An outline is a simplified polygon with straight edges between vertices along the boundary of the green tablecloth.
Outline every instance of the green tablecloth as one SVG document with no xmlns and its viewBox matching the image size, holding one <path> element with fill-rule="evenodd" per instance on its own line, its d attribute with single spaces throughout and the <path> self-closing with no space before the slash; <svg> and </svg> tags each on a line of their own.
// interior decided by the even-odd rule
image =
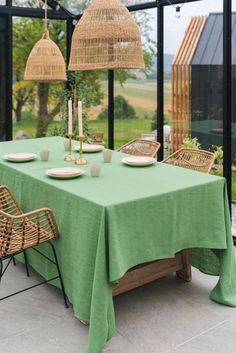
<svg viewBox="0 0 236 353">
<path fill-rule="evenodd" d="M 83 167 L 86 172 L 84 176 L 73 180 L 56 180 L 48 178 L 45 174 L 46 170 L 53 167 L 72 166 L 69 162 L 64 162 L 63 139 L 58 137 L 0 143 L 0 181 L 11 188 L 25 211 L 47 206 L 53 210 L 59 227 L 60 237 L 55 243 L 59 257 L 67 294 L 76 314 L 82 319 L 90 321 L 88 353 L 99 353 L 107 340 L 111 338 L 115 330 L 115 324 L 112 291 L 116 283 L 129 268 L 144 262 L 171 257 L 177 252 L 187 248 L 192 249 L 192 264 L 207 273 L 220 275 L 218 284 L 211 293 L 211 299 L 227 305 L 236 306 L 236 271 L 225 183 L 225 179 L 159 163 L 153 166 L 144 168 L 133 168 L 121 164 L 122 154 L 114 152 L 112 164 L 103 164 L 101 153 L 86 155 L 89 162 L 101 162 L 102 169 L 100 178 L 92 178 L 89 174 L 89 165 Z M 51 151 L 50 162 L 37 161 L 19 164 L 2 161 L 3 154 L 13 152 L 31 152 L 39 154 L 41 148 L 47 148 Z M 52 275 L 53 269 L 51 265 L 31 254 L 30 261 L 37 271 L 46 277 Z"/>
</svg>

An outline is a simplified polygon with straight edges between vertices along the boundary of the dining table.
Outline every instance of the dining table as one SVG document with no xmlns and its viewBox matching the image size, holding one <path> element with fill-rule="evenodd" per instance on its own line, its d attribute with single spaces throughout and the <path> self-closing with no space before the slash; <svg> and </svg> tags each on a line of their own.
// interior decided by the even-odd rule
<svg viewBox="0 0 236 353">
<path fill-rule="evenodd" d="M 65 160 L 64 137 L 46 137 L 35 139 L 1 142 L 0 147 L 0 183 L 8 186 L 25 212 L 47 206 L 53 211 L 59 230 L 59 238 L 54 241 L 59 260 L 67 296 L 73 308 L 74 314 L 82 320 L 89 320 L 89 333 L 87 353 L 100 353 L 106 343 L 115 334 L 115 316 L 112 293 L 117 284 L 127 271 L 135 266 L 157 260 L 171 258 L 182 249 L 188 249 L 191 255 L 191 264 L 206 274 L 219 276 L 217 284 L 209 294 L 210 298 L 220 304 L 236 307 L 236 269 L 226 185 L 224 178 L 157 162 L 147 167 L 136 167 L 125 165 L 122 161 L 124 154 L 114 151 L 111 163 L 104 163 L 102 152 L 83 154 L 89 164 L 79 166 Z M 47 170 L 56 167 L 70 167 L 81 168 L 86 172 L 78 178 L 65 180 L 51 178 L 46 174 Z M 27 250 L 30 265 L 46 279 L 54 275 L 54 268 L 50 262 L 42 261 L 35 252 Z M 28 152 L 38 154 L 36 160 L 25 163 L 16 163 L 5 160 L 4 155 L 16 152 Z M 99 177 L 90 177 L 90 168 L 92 163 L 100 163 L 101 172 Z M 49 161 L 41 161 L 39 157 L 41 149 L 46 149 L 50 151 Z M 46 243 L 39 246 L 49 257 L 50 253 Z M 78 145 L 77 141 L 72 141 L 73 148 Z M 77 158 L 79 152 L 73 152 Z"/>
</svg>

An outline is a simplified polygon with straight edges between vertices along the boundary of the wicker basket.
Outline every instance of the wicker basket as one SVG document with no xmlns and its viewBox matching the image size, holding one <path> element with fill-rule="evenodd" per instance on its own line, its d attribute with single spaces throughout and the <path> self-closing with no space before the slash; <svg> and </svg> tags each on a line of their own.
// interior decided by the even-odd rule
<svg viewBox="0 0 236 353">
<path fill-rule="evenodd" d="M 93 4 L 87 9 L 75 28 L 72 39 L 71 53 L 69 66 L 69 70 L 84 70 L 107 69 L 144 69 L 144 64 L 141 40 L 139 29 L 126 7 L 117 0 L 95 0 Z"/>
<path fill-rule="evenodd" d="M 40 82 L 66 81 L 66 68 L 64 59 L 60 50 L 56 44 L 50 39 L 48 30 L 46 30 L 42 38 L 36 43 L 31 52 L 28 58 L 27 62 L 24 76 L 24 80 L 28 80 Z"/>
</svg>

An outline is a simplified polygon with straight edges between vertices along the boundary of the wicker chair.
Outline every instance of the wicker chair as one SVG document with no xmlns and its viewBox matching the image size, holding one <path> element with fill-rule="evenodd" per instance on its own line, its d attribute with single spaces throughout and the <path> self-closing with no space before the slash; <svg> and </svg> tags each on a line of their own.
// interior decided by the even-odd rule
<svg viewBox="0 0 236 353">
<path fill-rule="evenodd" d="M 23 252 L 25 263 L 27 276 L 29 276 L 29 272 L 26 249 L 31 248 L 56 266 L 58 275 L 35 285 L 24 289 L 6 296 L 0 299 L 2 300 L 42 284 L 58 279 L 60 280 L 65 305 L 67 308 L 67 302 L 62 278 L 54 245 L 50 241 L 58 236 L 57 226 L 53 215 L 50 209 L 44 208 L 27 213 L 23 213 L 8 187 L 3 184 L 0 188 L 0 282 L 11 261 L 15 263 L 14 256 Z M 37 245 L 47 242 L 53 251 L 54 261 L 42 253 L 40 250 L 36 249 Z M 4 269 L 3 260 L 7 260 L 7 264 Z"/>
<path fill-rule="evenodd" d="M 182 148 L 177 151 L 164 160 L 163 159 L 163 163 L 165 163 L 175 165 L 181 167 L 198 171 L 206 173 L 209 173 L 212 167 L 215 160 L 215 154 L 207 151 L 188 148 Z"/>
<path fill-rule="evenodd" d="M 124 153 L 131 155 L 137 156 L 141 156 L 156 157 L 158 151 L 161 145 L 157 142 L 148 140 L 140 139 L 135 139 L 119 148 L 118 151 Z"/>
<path fill-rule="evenodd" d="M 103 145 L 105 144 L 104 139 L 103 141 L 104 135 L 104 133 L 102 132 L 98 132 L 93 134 L 92 134 L 90 138 L 88 139 L 88 143 L 92 144 Z"/>
</svg>

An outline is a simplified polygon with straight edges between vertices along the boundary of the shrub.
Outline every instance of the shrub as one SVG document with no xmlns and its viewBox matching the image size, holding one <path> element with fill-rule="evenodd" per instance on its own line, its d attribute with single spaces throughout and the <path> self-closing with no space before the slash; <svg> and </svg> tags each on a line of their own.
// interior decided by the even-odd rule
<svg viewBox="0 0 236 353">
<path fill-rule="evenodd" d="M 193 138 L 186 138 L 184 139 L 182 144 L 181 147 L 190 148 L 196 149 L 200 149 L 201 148 L 201 144 L 199 142 L 197 137 Z"/>
<path fill-rule="evenodd" d="M 134 109 L 125 98 L 125 97 L 119 95 L 114 98 L 114 115 L 115 119 L 120 119 L 120 120 L 124 119 L 128 120 L 133 119 L 137 119 L 137 117 L 136 113 Z M 107 107 L 99 114 L 98 118 L 101 119 L 107 119 L 108 117 L 108 109 Z"/>
</svg>

